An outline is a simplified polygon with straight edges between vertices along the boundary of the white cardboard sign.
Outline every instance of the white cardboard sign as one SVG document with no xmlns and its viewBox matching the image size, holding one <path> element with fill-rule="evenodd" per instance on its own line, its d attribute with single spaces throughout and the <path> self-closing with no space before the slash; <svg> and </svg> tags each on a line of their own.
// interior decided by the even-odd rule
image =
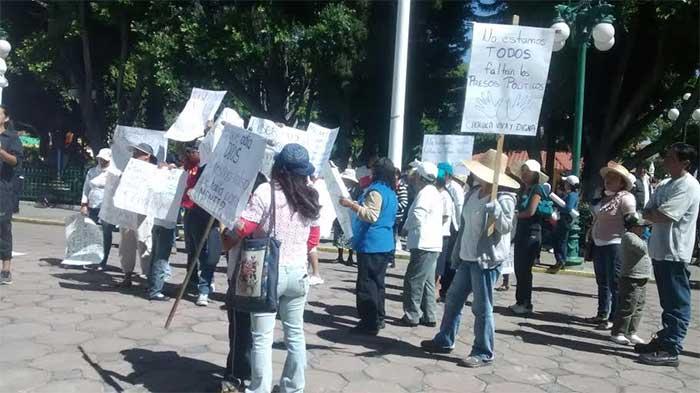
<svg viewBox="0 0 700 393">
<path fill-rule="evenodd" d="M 209 161 L 224 129 L 224 124 L 227 123 L 240 128 L 244 128 L 244 122 L 243 120 L 236 111 L 230 108 L 224 108 L 222 112 L 217 119 L 212 130 L 209 131 L 202 140 L 199 146 L 200 160 L 200 166 L 206 165 Z"/>
<path fill-rule="evenodd" d="M 138 215 L 135 213 L 117 208 L 114 204 L 114 196 L 119 185 L 120 181 L 120 175 L 114 173 L 108 169 L 105 184 L 103 201 L 100 209 L 99 218 L 103 221 L 120 227 L 121 228 L 137 230 L 138 225 Z"/>
<path fill-rule="evenodd" d="M 185 142 L 194 140 L 204 135 L 207 122 L 213 119 L 227 91 L 214 91 L 197 88 L 193 88 L 190 97 L 183 110 L 178 116 L 174 124 L 170 127 L 166 133 L 166 137 L 173 140 Z"/>
<path fill-rule="evenodd" d="M 153 150 L 154 154 L 159 162 L 164 161 L 166 156 L 168 142 L 165 136 L 165 132 L 147 129 L 132 127 L 118 125 L 115 130 L 111 147 L 112 151 L 112 162 L 118 171 L 123 171 L 133 154 L 133 146 L 143 143 L 148 144 Z"/>
<path fill-rule="evenodd" d="M 338 203 L 340 198 L 350 198 L 350 194 L 337 169 L 328 163 L 323 166 L 322 176 L 325 181 L 335 213 L 343 232 L 348 239 L 352 238 L 353 234 L 352 229 L 352 215 L 350 209 L 342 206 Z"/>
<path fill-rule="evenodd" d="M 554 38 L 554 29 L 538 28 L 515 25 L 488 24 L 474 23 L 471 53 L 467 82 L 464 110 L 460 132 L 506 134 L 533 136 L 537 133 L 539 117 L 546 86 Z"/>
<path fill-rule="evenodd" d="M 246 205 L 257 175 L 260 170 L 266 143 L 265 139 L 241 128 L 226 123 L 224 130 L 211 158 L 191 194 L 192 200 L 227 227 L 232 228 Z"/>
<path fill-rule="evenodd" d="M 65 265 L 74 265 L 78 266 L 83 265 L 98 264 L 102 261 L 104 254 L 102 228 L 89 218 L 81 214 L 76 214 L 65 218 L 65 225 L 66 251 L 65 258 L 61 263 Z"/>
<path fill-rule="evenodd" d="M 171 222 L 176 222 L 180 205 L 186 184 L 187 173 L 180 169 L 159 168 L 155 165 L 135 159 L 131 159 L 123 173 L 118 187 L 114 196 L 114 205 L 121 209 Z"/>
<path fill-rule="evenodd" d="M 421 159 L 423 161 L 429 161 L 434 163 L 447 162 L 455 166 L 466 160 L 470 160 L 472 156 L 474 140 L 474 137 L 470 135 L 432 135 L 426 134 L 423 141 Z"/>
</svg>

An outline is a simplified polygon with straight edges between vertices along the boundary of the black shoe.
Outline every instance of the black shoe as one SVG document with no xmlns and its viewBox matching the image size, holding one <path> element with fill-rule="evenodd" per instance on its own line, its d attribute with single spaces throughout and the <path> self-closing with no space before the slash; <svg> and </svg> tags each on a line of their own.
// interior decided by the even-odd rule
<svg viewBox="0 0 700 393">
<path fill-rule="evenodd" d="M 363 335 L 374 336 L 378 335 L 379 331 L 378 329 L 374 330 L 375 329 L 369 329 L 363 326 L 358 325 L 350 329 L 350 334 Z"/>
<path fill-rule="evenodd" d="M 118 285 L 119 288 L 127 289 L 132 288 L 133 284 L 132 280 L 130 276 L 126 277 L 125 277 L 123 281 L 119 284 Z"/>
<path fill-rule="evenodd" d="M 396 323 L 397 326 L 410 327 L 417 327 L 419 323 L 415 323 L 411 321 L 405 316 Z"/>
<path fill-rule="evenodd" d="M 437 323 L 435 321 L 431 322 L 420 321 L 420 324 L 427 327 L 436 327 Z"/>
<path fill-rule="evenodd" d="M 166 302 L 170 300 L 170 298 L 166 296 L 161 293 L 156 294 L 156 295 L 149 297 L 149 300 L 154 301 L 161 301 Z"/>
<path fill-rule="evenodd" d="M 653 338 L 649 343 L 645 344 L 636 344 L 634 347 L 634 352 L 638 353 L 639 354 L 648 354 L 653 353 L 661 349 L 661 346 L 659 341 L 655 338 Z"/>
<path fill-rule="evenodd" d="M 431 353 L 443 354 L 447 354 L 451 353 L 454 349 L 447 347 L 443 347 L 436 345 L 434 341 L 432 340 L 425 340 L 420 343 L 421 348 L 425 351 Z"/>
<path fill-rule="evenodd" d="M 639 358 L 639 362 L 643 364 L 655 366 L 666 366 L 677 367 L 679 363 L 678 355 L 674 355 L 666 351 L 662 350 L 655 351 L 657 352 L 641 354 Z"/>
</svg>

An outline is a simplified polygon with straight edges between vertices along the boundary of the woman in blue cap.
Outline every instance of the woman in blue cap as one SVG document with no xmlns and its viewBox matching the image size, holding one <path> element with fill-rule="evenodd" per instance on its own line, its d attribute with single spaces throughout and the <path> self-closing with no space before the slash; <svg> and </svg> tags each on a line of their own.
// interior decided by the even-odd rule
<svg viewBox="0 0 700 393">
<path fill-rule="evenodd" d="M 233 236 L 227 242 L 229 247 L 247 236 L 267 237 L 270 229 L 271 203 L 274 197 L 275 221 L 275 238 L 281 242 L 279 261 L 279 273 L 277 290 L 279 303 L 278 310 L 283 326 L 287 356 L 279 387 L 279 392 L 303 392 L 305 385 L 306 349 L 303 322 L 304 310 L 309 287 L 309 276 L 307 272 L 307 261 L 316 251 L 320 235 L 318 220 L 320 216 L 319 195 L 308 180 L 314 172 L 314 167 L 309 161 L 308 151 L 300 144 L 287 144 L 276 157 L 272 169 L 270 182 L 261 184 L 253 194 L 234 231 L 225 236 Z M 272 391 L 272 347 L 276 313 L 251 313 L 251 325 L 253 344 L 251 354 L 251 381 L 245 392 L 266 393 Z"/>
</svg>

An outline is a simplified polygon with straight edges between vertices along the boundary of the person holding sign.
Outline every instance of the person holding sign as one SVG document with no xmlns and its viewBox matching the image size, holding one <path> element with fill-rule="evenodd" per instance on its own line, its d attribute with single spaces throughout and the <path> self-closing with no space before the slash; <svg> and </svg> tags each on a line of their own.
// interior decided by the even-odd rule
<svg viewBox="0 0 700 393">
<path fill-rule="evenodd" d="M 176 221 L 171 221 L 168 219 L 162 219 L 154 218 L 154 223 L 152 231 L 152 257 L 150 269 L 148 276 L 148 298 L 153 301 L 167 301 L 170 299 L 162 293 L 163 288 L 166 280 L 171 274 L 169 260 L 175 239 Z M 167 171 L 175 169 L 175 165 L 162 163 L 161 162 L 159 171 Z M 167 174 L 162 175 L 167 177 Z"/>
<path fill-rule="evenodd" d="M 133 272 L 135 267 L 136 257 L 138 253 L 142 273 L 147 275 L 150 271 L 152 243 L 151 238 L 152 224 L 152 220 L 147 217 L 142 215 L 138 215 L 137 220 L 137 229 L 124 228 L 120 228 L 121 241 L 119 248 L 119 252 L 121 265 L 124 276 L 124 280 L 118 285 L 122 288 L 131 288 L 133 285 Z M 132 158 L 153 164 L 157 164 L 157 160 L 150 145 L 142 143 L 132 147 Z"/>
<path fill-rule="evenodd" d="M 417 167 L 416 189 L 418 193 L 408 212 L 404 230 L 408 234 L 407 247 L 410 251 L 410 259 L 404 279 L 403 309 L 404 315 L 400 322 L 401 326 L 416 327 L 419 323 L 433 328 L 436 324 L 436 316 L 435 277 L 437 261 L 443 246 L 443 225 L 447 224 L 449 232 L 449 213 L 445 213 L 441 195 L 435 185 L 438 175 L 438 169 L 435 164 L 428 162 L 420 162 Z"/>
<path fill-rule="evenodd" d="M 358 273 L 356 287 L 356 300 L 359 322 L 350 332 L 359 334 L 376 335 L 385 325 L 385 278 L 387 267 L 391 260 L 395 251 L 395 245 L 393 228 L 395 223 L 398 202 L 395 191 L 396 184 L 395 177 L 395 168 L 393 162 L 387 158 L 381 158 L 374 162 L 371 177 L 372 181 L 357 202 L 342 197 L 339 202 L 341 206 L 351 209 L 354 214 L 352 227 L 353 231 L 352 246 L 357 253 Z"/>
<path fill-rule="evenodd" d="M 452 252 L 451 261 L 456 270 L 455 277 L 448 292 L 440 330 L 433 339 L 421 342 L 421 347 L 428 352 L 437 353 L 450 353 L 454 350 L 463 307 L 469 294 L 473 293 L 472 311 L 475 317 L 474 324 L 474 342 L 469 356 L 459 361 L 458 365 L 473 368 L 486 366 L 492 364 L 495 358 L 494 340 L 495 332 L 493 313 L 493 290 L 500 272 L 501 264 L 509 257 L 511 233 L 515 214 L 516 196 L 512 189 L 518 190 L 519 184 L 505 174 L 504 169 L 507 164 L 507 155 L 501 154 L 499 158 L 496 150 L 491 149 L 481 157 L 479 161 L 464 161 L 475 180 L 475 184 L 466 195 L 461 217 L 461 223 L 456 244 Z M 494 177 L 496 158 L 501 160 L 500 185 L 496 200 L 491 201 L 492 184 Z M 492 221 L 494 232 L 489 234 Z"/>
<path fill-rule="evenodd" d="M 541 165 L 536 160 L 528 160 L 514 166 L 512 173 L 523 182 L 523 188 L 518 204 L 517 225 L 514 243 L 514 268 L 517 282 L 516 295 L 516 303 L 510 307 L 511 311 L 519 316 L 533 312 L 532 297 L 532 283 L 533 279 L 532 268 L 539 257 L 542 239 L 542 226 L 547 214 L 552 215 L 552 208 L 550 203 L 548 213 L 546 209 L 546 202 L 550 199 L 544 185 L 550 178 L 541 171 Z"/>
<path fill-rule="evenodd" d="M 319 194 L 309 181 L 309 177 L 314 173 L 314 167 L 309 161 L 308 151 L 300 144 L 288 144 L 276 155 L 271 174 L 271 182 L 262 184 L 257 188 L 232 232 L 227 232 L 224 238 L 226 248 L 233 247 L 242 239 L 248 236 L 256 238 L 267 237 L 271 223 L 272 199 L 275 204 L 275 238 L 280 242 L 279 271 L 277 290 L 278 298 L 278 311 L 284 327 L 284 335 L 287 352 L 287 357 L 280 383 L 281 392 L 303 392 L 305 385 L 306 347 L 303 324 L 304 309 L 309 289 L 309 276 L 307 272 L 307 262 L 310 251 L 315 249 L 319 242 L 320 232 L 318 221 L 320 214 Z M 272 346 L 276 315 L 272 313 L 251 313 L 253 344 L 251 355 L 252 369 L 251 381 L 245 392 L 251 393 L 272 392 Z"/>
<path fill-rule="evenodd" d="M 102 148 L 99 152 L 96 158 L 98 164 L 87 172 L 83 188 L 81 203 L 81 213 L 89 217 L 93 222 L 98 223 L 100 209 L 103 200 L 108 168 L 112 158 L 111 150 L 107 148 Z M 106 266 L 107 262 L 112 245 L 112 236 L 115 226 L 103 220 L 100 224 L 102 225 L 104 254 L 103 258 L 99 265 L 96 265 L 95 270 L 102 271 Z"/>
</svg>

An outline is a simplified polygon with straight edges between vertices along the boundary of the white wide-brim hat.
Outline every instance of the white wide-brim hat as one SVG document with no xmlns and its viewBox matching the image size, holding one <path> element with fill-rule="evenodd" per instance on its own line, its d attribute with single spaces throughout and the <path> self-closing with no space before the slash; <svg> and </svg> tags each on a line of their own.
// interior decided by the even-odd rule
<svg viewBox="0 0 700 393">
<path fill-rule="evenodd" d="M 549 176 L 542 172 L 541 168 L 541 164 L 535 160 L 529 159 L 522 162 L 517 163 L 511 168 L 511 172 L 517 177 L 522 180 L 522 167 L 525 166 L 532 172 L 535 172 L 539 174 L 539 184 L 546 184 L 549 180 Z"/>
<path fill-rule="evenodd" d="M 489 184 L 493 184 L 497 155 L 497 150 L 491 149 L 480 156 L 479 160 L 473 160 L 463 161 L 464 166 L 465 165 L 472 175 Z M 501 162 L 499 180 L 499 186 L 502 186 L 513 189 L 519 189 L 520 185 L 517 181 L 506 174 L 505 171 L 508 159 L 505 154 L 501 154 Z"/>
<path fill-rule="evenodd" d="M 102 159 L 106 161 L 111 161 L 112 157 L 111 149 L 107 148 L 103 148 L 101 149 L 100 149 L 96 158 Z"/>
<path fill-rule="evenodd" d="M 622 165 L 618 163 L 613 161 L 609 161 L 605 167 L 601 168 L 600 173 L 601 177 L 605 178 L 607 174 L 611 173 L 616 173 L 622 177 L 625 183 L 625 189 L 629 191 L 633 188 L 634 182 L 631 173 Z"/>
</svg>

